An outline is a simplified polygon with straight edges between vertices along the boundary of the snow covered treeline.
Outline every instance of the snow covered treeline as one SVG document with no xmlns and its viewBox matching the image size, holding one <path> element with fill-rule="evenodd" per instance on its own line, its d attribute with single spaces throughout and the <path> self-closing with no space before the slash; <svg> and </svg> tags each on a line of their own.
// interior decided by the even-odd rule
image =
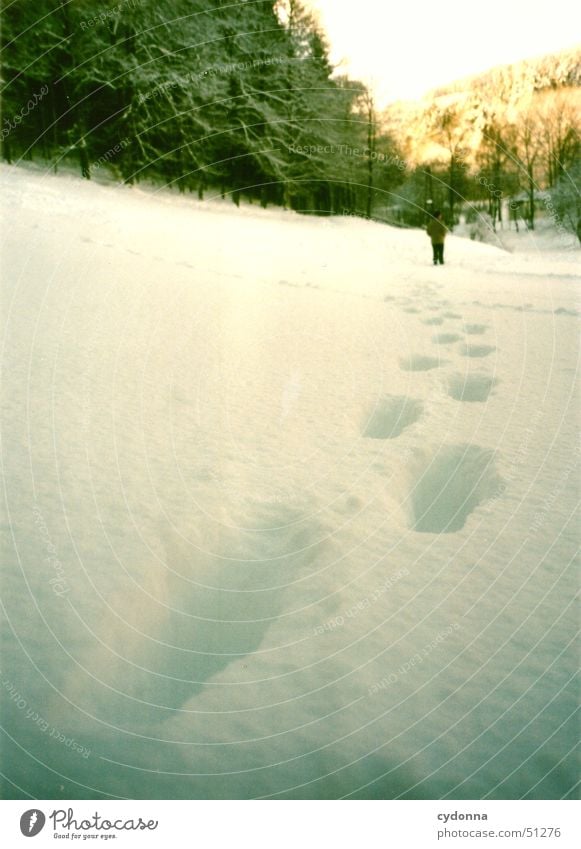
<svg viewBox="0 0 581 849">
<path fill-rule="evenodd" d="M 156 179 L 185 191 L 230 193 L 238 204 L 242 191 L 248 197 L 310 211 L 366 210 L 372 184 L 386 188 L 401 179 L 395 165 L 384 166 L 375 176 L 366 149 L 394 158 L 390 139 L 380 138 L 371 98 L 362 85 L 344 78 L 333 78 L 325 39 L 313 17 L 295 0 L 233 3 L 229 0 L 177 0 L 163 4 L 150 0 L 124 2 L 40 0 L 33 4 L 16 2 L 4 10 L 3 45 L 4 111 L 3 156 L 7 161 L 38 156 L 56 163 L 74 157 L 85 177 L 92 177 L 96 163 L 106 161 L 125 182 Z M 49 91 L 23 118 L 11 120 L 40 89 Z M 324 152 L 331 146 L 357 153 L 330 156 Z"/>
<path fill-rule="evenodd" d="M 228 195 L 239 205 L 240 197 L 310 213 L 358 215 L 408 227 L 424 227 L 429 209 L 440 208 L 450 228 L 463 221 L 473 239 L 485 237 L 506 225 L 533 231 L 537 217 L 551 220 L 556 231 L 581 234 L 578 170 L 581 133 L 579 122 L 579 50 L 564 51 L 537 61 L 506 66 L 435 91 L 420 103 L 393 104 L 379 114 L 371 92 L 361 83 L 339 75 L 330 62 L 326 38 L 313 14 L 298 0 L 172 0 L 161 5 L 153 0 L 41 0 L 33 4 L 18 0 L 4 8 L 2 39 L 4 116 L 0 136 L 5 161 L 39 158 L 58 169 L 66 161 L 90 180 L 103 165 L 123 182 L 154 181 L 200 197 Z"/>
</svg>

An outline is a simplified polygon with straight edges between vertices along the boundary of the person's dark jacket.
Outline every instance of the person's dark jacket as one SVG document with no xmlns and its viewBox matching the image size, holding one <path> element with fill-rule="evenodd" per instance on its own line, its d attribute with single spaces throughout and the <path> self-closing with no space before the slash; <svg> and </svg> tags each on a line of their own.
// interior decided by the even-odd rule
<svg viewBox="0 0 581 849">
<path fill-rule="evenodd" d="M 427 228 L 427 232 L 430 237 L 433 244 L 443 244 L 447 233 L 447 228 L 441 219 L 432 218 L 429 222 Z"/>
</svg>

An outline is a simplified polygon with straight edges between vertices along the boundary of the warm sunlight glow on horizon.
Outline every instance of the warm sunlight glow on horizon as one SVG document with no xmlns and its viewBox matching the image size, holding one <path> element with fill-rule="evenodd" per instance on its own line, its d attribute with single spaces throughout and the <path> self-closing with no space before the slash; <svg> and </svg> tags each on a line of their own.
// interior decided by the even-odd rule
<svg viewBox="0 0 581 849">
<path fill-rule="evenodd" d="M 318 14 L 331 46 L 331 57 L 334 63 L 342 62 L 339 70 L 372 86 L 380 106 L 402 99 L 416 99 L 434 88 L 491 68 L 575 46 L 581 34 L 581 6 L 571 0 L 487 0 L 486 4 L 470 4 L 463 0 L 440 0 L 436 3 L 425 0 L 391 3 L 384 0 L 304 0 Z"/>
</svg>

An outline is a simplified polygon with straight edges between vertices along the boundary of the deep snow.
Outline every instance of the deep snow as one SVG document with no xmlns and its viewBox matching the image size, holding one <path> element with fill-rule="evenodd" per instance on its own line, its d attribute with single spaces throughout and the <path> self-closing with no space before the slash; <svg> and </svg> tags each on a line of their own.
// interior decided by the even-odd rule
<svg viewBox="0 0 581 849">
<path fill-rule="evenodd" d="M 3 165 L 3 387 L 2 456 L 4 468 L 2 686 L 4 796 L 186 798 L 559 798 L 573 791 L 576 732 L 575 566 L 578 465 L 578 251 L 514 253 L 451 236 L 445 267 L 432 268 L 426 235 L 349 218 L 320 219 L 217 202 L 203 204 L 162 192 L 107 187 Z"/>
</svg>

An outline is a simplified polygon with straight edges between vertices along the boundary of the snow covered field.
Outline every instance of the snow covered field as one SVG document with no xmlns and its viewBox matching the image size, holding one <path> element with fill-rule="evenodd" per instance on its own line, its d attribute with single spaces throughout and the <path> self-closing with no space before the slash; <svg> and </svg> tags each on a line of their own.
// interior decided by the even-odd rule
<svg viewBox="0 0 581 849">
<path fill-rule="evenodd" d="M 512 253 L 451 236 L 445 266 L 433 268 L 427 236 L 350 218 L 320 219 L 220 202 L 202 203 L 151 190 L 115 188 L 3 165 L 3 393 L 2 454 L 4 477 L 1 700 L 3 796 L 56 798 L 560 798 L 574 791 L 577 720 L 575 575 L 579 465 L 577 372 L 579 350 L 578 251 Z"/>
</svg>

